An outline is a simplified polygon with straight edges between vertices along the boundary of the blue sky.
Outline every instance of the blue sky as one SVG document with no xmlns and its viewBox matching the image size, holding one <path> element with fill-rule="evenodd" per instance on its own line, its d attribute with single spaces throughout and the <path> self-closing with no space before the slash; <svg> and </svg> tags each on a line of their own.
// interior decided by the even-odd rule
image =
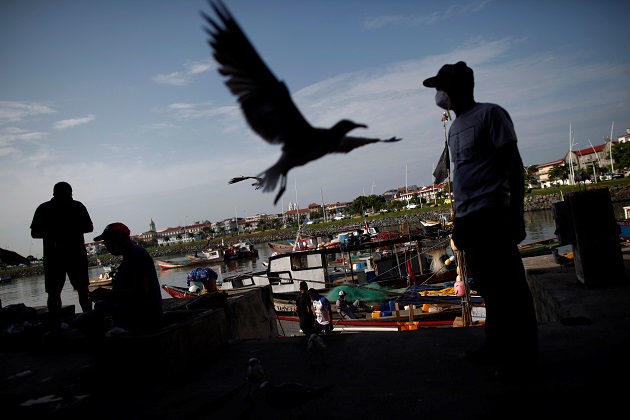
<svg viewBox="0 0 630 420">
<path fill-rule="evenodd" d="M 286 83 L 303 114 L 315 126 L 330 126 L 343 117 L 369 125 L 351 134 L 404 139 L 397 143 L 368 145 L 344 155 L 330 155 L 290 171 L 285 197 L 273 206 L 274 193 L 257 192 L 248 182 L 228 185 L 230 177 L 262 173 L 278 159 L 281 149 L 265 142 L 248 129 L 212 58 L 200 11 L 211 13 L 206 0 L 56 0 L 4 0 L 0 2 L 0 215 L 0 247 L 41 257 L 41 240 L 31 240 L 29 227 L 35 207 L 52 196 L 52 186 L 63 179 L 73 186 L 75 198 L 86 205 L 95 224 L 95 233 L 85 235 L 88 242 L 110 222 L 124 221 L 135 235 L 147 230 L 152 218 L 160 229 L 206 220 L 213 222 L 260 213 L 279 213 L 293 201 L 304 207 L 311 203 L 334 203 L 413 184 L 430 186 L 432 172 L 445 142 L 440 109 L 434 105 L 434 90 L 422 87 L 422 80 L 435 74 L 443 64 L 465 60 L 475 72 L 477 101 L 498 103 L 507 109 L 514 121 L 525 165 L 549 162 L 564 157 L 569 148 L 569 125 L 578 149 L 600 144 L 613 132 L 614 139 L 630 127 L 630 60 L 627 45 L 630 8 L 622 1 L 360 1 L 234 0 L 225 2 L 271 70 Z"/>
</svg>

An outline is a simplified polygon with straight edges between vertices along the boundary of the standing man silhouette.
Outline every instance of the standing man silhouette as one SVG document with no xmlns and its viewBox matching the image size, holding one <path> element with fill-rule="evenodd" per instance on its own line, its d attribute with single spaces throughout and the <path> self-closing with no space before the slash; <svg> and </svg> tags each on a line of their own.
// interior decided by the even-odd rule
<svg viewBox="0 0 630 420">
<path fill-rule="evenodd" d="M 476 102 L 474 98 L 474 74 L 464 61 L 442 66 L 437 75 L 424 80 L 423 86 L 436 89 L 436 105 L 448 112 L 452 111 L 456 114 L 448 133 L 448 146 L 453 167 L 453 184 L 455 211 L 452 239 L 457 248 L 464 251 L 465 261 L 471 272 L 475 288 L 484 299 L 486 308 L 485 339 L 483 346 L 465 354 L 466 360 L 495 366 L 495 376 L 508 380 L 518 380 L 531 374 L 538 361 L 537 321 L 532 296 L 526 277 L 518 245 L 526 236 L 524 217 L 524 170 L 512 119 L 506 110 L 496 104 Z"/>
<path fill-rule="evenodd" d="M 36 210 L 30 227 L 32 238 L 43 238 L 43 252 L 45 283 L 45 289 L 48 295 L 47 303 L 50 319 L 51 331 L 57 331 L 61 326 L 61 310 L 62 306 L 61 293 L 65 283 L 67 275 L 73 287 L 77 291 L 82 312 L 86 312 L 92 310 L 92 303 L 89 296 L 89 290 L 88 261 L 83 234 L 93 232 L 93 223 L 85 206 L 72 198 L 72 188 L 69 183 L 61 181 L 54 185 L 52 199 L 39 205 Z"/>
</svg>

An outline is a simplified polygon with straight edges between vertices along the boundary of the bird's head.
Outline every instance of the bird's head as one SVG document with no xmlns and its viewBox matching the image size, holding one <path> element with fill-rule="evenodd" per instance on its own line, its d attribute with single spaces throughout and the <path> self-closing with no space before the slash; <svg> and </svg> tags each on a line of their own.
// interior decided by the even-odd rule
<svg viewBox="0 0 630 420">
<path fill-rule="evenodd" d="M 367 125 L 363 124 L 356 123 L 352 121 L 344 119 L 338 122 L 333 126 L 331 130 L 341 135 L 345 135 L 352 130 L 356 128 L 367 128 Z"/>
</svg>

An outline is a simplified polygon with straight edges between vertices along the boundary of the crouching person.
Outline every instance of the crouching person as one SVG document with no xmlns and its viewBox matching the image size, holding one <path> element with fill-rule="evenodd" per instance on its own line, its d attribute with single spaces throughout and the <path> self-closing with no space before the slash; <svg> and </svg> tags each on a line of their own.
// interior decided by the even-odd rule
<svg viewBox="0 0 630 420">
<path fill-rule="evenodd" d="M 110 331 L 125 333 L 142 334 L 156 332 L 162 325 L 163 314 L 161 290 L 153 259 L 143 247 L 137 245 L 131 241 L 129 228 L 121 223 L 112 223 L 107 226 L 101 235 L 95 237 L 94 241 L 103 241 L 109 252 L 114 255 L 122 255 L 122 261 L 112 282 L 111 290 L 100 288 L 92 293 L 92 299 L 95 303 L 93 311 L 80 314 L 75 321 L 75 327 L 89 335 L 102 335 Z"/>
<path fill-rule="evenodd" d="M 203 295 L 212 291 L 217 291 L 218 289 L 217 283 L 218 275 L 215 271 L 208 267 L 200 267 L 195 269 L 194 269 L 188 274 L 187 279 L 187 285 L 190 286 L 189 291 L 198 291 L 200 290 Z"/>
</svg>

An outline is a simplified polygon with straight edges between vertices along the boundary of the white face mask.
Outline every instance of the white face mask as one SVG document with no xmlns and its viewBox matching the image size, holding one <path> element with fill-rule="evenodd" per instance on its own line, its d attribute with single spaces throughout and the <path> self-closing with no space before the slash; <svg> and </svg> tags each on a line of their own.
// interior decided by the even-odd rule
<svg viewBox="0 0 630 420">
<path fill-rule="evenodd" d="M 435 97 L 435 101 L 437 106 L 443 109 L 449 111 L 451 106 L 450 99 L 447 93 L 442 91 L 437 91 Z"/>
<path fill-rule="evenodd" d="M 445 110 L 444 115 L 442 119 L 442 122 L 446 123 L 446 121 L 452 120 L 450 112 L 451 102 L 450 104 L 450 99 L 447 93 L 443 91 L 437 91 L 435 97 L 435 101 L 437 106 Z"/>
</svg>

